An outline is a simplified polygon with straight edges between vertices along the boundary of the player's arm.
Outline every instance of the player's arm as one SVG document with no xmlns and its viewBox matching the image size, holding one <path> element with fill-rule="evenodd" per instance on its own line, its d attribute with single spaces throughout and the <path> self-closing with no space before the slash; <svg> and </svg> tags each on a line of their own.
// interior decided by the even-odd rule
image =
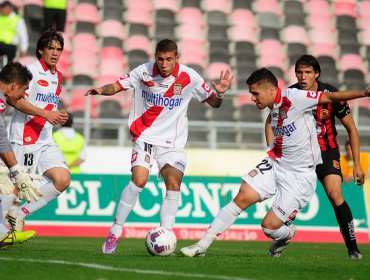
<svg viewBox="0 0 370 280">
<path fill-rule="evenodd" d="M 26 114 L 34 116 L 39 116 L 44 118 L 53 125 L 62 124 L 66 122 L 68 118 L 68 114 L 64 111 L 49 111 L 35 106 L 22 97 L 21 99 L 17 100 L 17 101 L 13 106 L 20 111 Z"/>
<path fill-rule="evenodd" d="M 85 94 L 85 96 L 92 95 L 101 95 L 110 96 L 115 94 L 123 90 L 123 89 L 119 84 L 118 82 L 114 82 L 116 83 L 109 84 L 102 86 L 103 87 L 89 89 Z"/>
<path fill-rule="evenodd" d="M 358 184 L 362 186 L 364 184 L 365 176 L 364 172 L 362 169 L 360 162 L 360 144 L 358 132 L 357 128 L 351 114 L 348 114 L 340 120 L 345 128 L 348 134 L 351 148 L 353 156 L 353 161 L 354 165 L 353 172 L 353 178 L 356 183 L 359 182 Z"/>
<path fill-rule="evenodd" d="M 265 137 L 267 146 L 268 146 L 272 144 L 274 139 L 274 135 L 271 128 L 271 116 L 269 115 L 266 120 L 265 125 Z"/>
<path fill-rule="evenodd" d="M 334 102 L 346 101 L 348 100 L 355 99 L 363 97 L 367 97 L 370 96 L 370 87 L 369 87 L 364 91 L 356 90 L 352 91 L 348 91 L 330 92 L 322 92 L 321 97 L 318 103 L 320 104 L 324 104 Z"/>
<path fill-rule="evenodd" d="M 228 69 L 224 71 L 221 71 L 220 75 L 220 79 L 218 84 L 212 81 L 212 84 L 216 94 L 207 99 L 207 103 L 214 108 L 218 108 L 221 106 L 224 96 L 224 95 L 229 88 L 230 88 L 233 77 L 230 71 Z"/>
</svg>

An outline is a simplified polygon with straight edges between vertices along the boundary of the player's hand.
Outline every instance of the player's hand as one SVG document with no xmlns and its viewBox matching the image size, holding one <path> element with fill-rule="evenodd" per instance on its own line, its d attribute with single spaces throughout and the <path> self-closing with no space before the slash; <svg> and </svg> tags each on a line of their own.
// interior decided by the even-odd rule
<svg viewBox="0 0 370 280">
<path fill-rule="evenodd" d="M 220 80 L 218 84 L 212 81 L 212 84 L 214 89 L 218 94 L 219 95 L 224 95 L 226 91 L 230 88 L 232 80 L 233 80 L 233 76 L 228 68 L 225 71 L 221 71 L 220 76 Z"/>
<path fill-rule="evenodd" d="M 46 115 L 45 117 L 47 121 L 53 125 L 64 124 L 68 119 L 68 115 L 64 110 L 62 111 L 47 111 Z"/>
<path fill-rule="evenodd" d="M 12 174 L 19 189 L 19 193 L 18 196 L 20 200 L 24 199 L 28 202 L 30 202 L 32 198 L 37 201 L 42 195 L 41 191 L 38 188 L 34 183 L 31 178 L 29 174 L 27 174 L 26 169 L 17 164 L 10 169 L 10 170 Z"/>
<path fill-rule="evenodd" d="M 100 88 L 92 88 L 94 89 L 89 89 L 84 95 L 84 96 L 93 95 L 100 95 L 102 93 L 102 89 Z"/>
<path fill-rule="evenodd" d="M 365 180 L 365 175 L 361 167 L 359 166 L 354 166 L 353 171 L 353 177 L 355 184 L 360 186 L 362 188 L 364 184 Z"/>
<path fill-rule="evenodd" d="M 0 166 L 0 194 L 7 195 L 12 193 L 14 189 L 14 185 L 10 179 L 9 176 L 10 171 L 9 171 L 8 167 L 1 165 Z"/>
</svg>

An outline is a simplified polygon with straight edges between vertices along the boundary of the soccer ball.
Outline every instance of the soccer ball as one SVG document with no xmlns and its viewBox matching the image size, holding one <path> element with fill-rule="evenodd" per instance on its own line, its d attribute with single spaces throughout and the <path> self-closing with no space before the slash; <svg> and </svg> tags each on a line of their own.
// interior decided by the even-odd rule
<svg viewBox="0 0 370 280">
<path fill-rule="evenodd" d="M 177 239 L 176 238 L 175 234 L 170 230 L 164 227 L 155 227 L 149 231 L 145 239 L 145 243 L 148 253 L 154 256 L 168 256 L 172 254 L 176 248 Z"/>
</svg>

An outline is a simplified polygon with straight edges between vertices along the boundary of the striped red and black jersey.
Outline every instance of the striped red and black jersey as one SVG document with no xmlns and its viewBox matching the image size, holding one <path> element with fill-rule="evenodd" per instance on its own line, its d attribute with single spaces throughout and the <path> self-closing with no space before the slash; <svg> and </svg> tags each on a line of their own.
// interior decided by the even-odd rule
<svg viewBox="0 0 370 280">
<path fill-rule="evenodd" d="M 337 141 L 337 131 L 335 123 L 335 118 L 341 119 L 351 113 L 350 108 L 347 102 L 336 102 L 326 104 L 318 105 L 314 113 L 315 118 L 317 123 L 318 135 L 318 141 L 322 152 L 333 149 L 339 149 L 339 145 Z M 318 91 L 329 92 L 336 92 L 339 90 L 337 88 L 331 85 L 326 83 L 318 82 Z M 301 89 L 298 83 L 297 83 L 290 86 L 290 88 L 296 88 Z"/>
</svg>

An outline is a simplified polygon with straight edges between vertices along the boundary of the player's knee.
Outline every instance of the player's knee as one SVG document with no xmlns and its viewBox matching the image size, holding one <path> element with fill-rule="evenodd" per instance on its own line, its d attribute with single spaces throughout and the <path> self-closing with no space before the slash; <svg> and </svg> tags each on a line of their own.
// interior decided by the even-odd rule
<svg viewBox="0 0 370 280">
<path fill-rule="evenodd" d="M 132 182 L 138 187 L 140 188 L 144 188 L 147 182 L 147 179 L 143 178 L 132 178 Z"/>
<path fill-rule="evenodd" d="M 341 205 L 343 203 L 344 199 L 341 193 L 342 192 L 336 192 L 334 191 L 330 193 L 329 192 L 328 197 L 332 205 L 335 206 Z"/>
</svg>

